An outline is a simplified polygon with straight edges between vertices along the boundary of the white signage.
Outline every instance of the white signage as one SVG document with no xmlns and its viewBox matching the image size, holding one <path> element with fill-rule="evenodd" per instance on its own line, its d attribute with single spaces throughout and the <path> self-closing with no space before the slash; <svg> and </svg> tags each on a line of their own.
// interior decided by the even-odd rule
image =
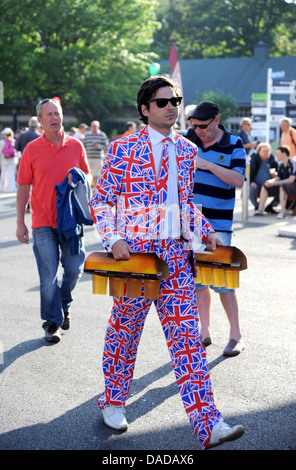
<svg viewBox="0 0 296 470">
<path fill-rule="evenodd" d="M 274 94 L 291 94 L 294 90 L 294 88 L 290 86 L 273 86 L 270 88 L 270 92 Z"/>
<path fill-rule="evenodd" d="M 273 108 L 285 108 L 286 106 L 286 101 L 284 100 L 271 100 L 270 103 L 270 107 Z"/>
<path fill-rule="evenodd" d="M 261 121 L 259 122 L 252 122 L 252 130 L 256 130 L 257 131 L 259 129 L 265 129 L 266 131 L 266 121 Z"/>
<path fill-rule="evenodd" d="M 274 79 L 280 79 L 285 78 L 285 72 L 284 70 L 282 71 L 272 71 L 271 74 L 271 78 Z"/>
<path fill-rule="evenodd" d="M 276 114 L 274 115 L 270 115 L 270 120 L 276 122 L 281 121 L 285 116 L 284 114 L 280 115 L 281 114 Z"/>
<path fill-rule="evenodd" d="M 260 142 L 265 141 L 266 135 L 266 128 L 264 129 L 259 129 L 252 133 L 253 136 L 257 137 L 257 140 L 262 141 Z"/>
<path fill-rule="evenodd" d="M 251 114 L 254 115 L 266 115 L 267 109 L 266 107 L 252 107 L 251 110 Z"/>
</svg>

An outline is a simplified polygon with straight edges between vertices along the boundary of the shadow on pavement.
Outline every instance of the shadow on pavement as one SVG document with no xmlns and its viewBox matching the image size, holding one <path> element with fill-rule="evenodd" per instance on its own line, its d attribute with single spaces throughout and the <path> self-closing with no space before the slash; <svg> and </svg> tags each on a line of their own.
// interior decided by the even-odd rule
<svg viewBox="0 0 296 470">
<path fill-rule="evenodd" d="M 172 422 L 170 426 L 161 426 L 158 422 L 154 429 L 149 429 L 145 432 L 135 433 L 133 429 L 133 421 L 139 418 L 139 408 L 137 402 L 130 405 L 128 411 L 129 430 L 123 433 L 107 428 L 104 424 L 96 402 L 96 396 L 86 402 L 47 423 L 42 423 L 20 428 L 0 435 L 0 449 L 5 450 L 123 450 L 163 450 L 198 451 L 200 448 L 189 423 L 184 415 L 184 425 L 176 425 Z M 291 429 L 295 429 L 296 407 L 294 403 L 280 408 L 263 410 L 241 416 L 227 417 L 227 422 L 231 424 L 242 423 L 246 430 L 245 435 L 237 441 L 226 443 L 222 446 L 215 449 L 228 450 L 296 450 L 295 435 L 291 435 Z M 169 387 L 158 390 L 160 402 L 167 399 Z M 244 439 L 247 434 L 248 438 Z"/>
</svg>

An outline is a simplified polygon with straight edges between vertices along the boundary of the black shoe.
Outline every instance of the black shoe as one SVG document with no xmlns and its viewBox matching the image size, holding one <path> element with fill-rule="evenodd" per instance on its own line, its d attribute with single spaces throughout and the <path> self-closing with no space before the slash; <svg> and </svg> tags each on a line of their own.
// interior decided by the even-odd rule
<svg viewBox="0 0 296 470">
<path fill-rule="evenodd" d="M 267 207 L 266 209 L 265 207 L 265 212 L 272 214 L 278 214 L 278 211 L 275 210 L 271 207 Z"/>
<path fill-rule="evenodd" d="M 68 330 L 70 327 L 70 322 L 71 316 L 69 311 L 65 312 L 64 313 L 64 321 L 62 326 L 60 327 L 64 330 Z"/>
<path fill-rule="evenodd" d="M 45 340 L 48 342 L 52 342 L 56 343 L 60 341 L 61 337 L 59 330 L 59 328 L 56 324 L 52 323 L 49 324 L 48 324 L 44 327 L 45 333 Z"/>
</svg>

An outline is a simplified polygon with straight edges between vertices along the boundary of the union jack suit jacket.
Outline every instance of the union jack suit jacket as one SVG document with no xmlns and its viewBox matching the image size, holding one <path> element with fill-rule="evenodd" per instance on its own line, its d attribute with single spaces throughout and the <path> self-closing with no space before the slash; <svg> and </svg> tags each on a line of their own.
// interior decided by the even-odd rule
<svg viewBox="0 0 296 470">
<path fill-rule="evenodd" d="M 140 131 L 125 138 L 117 140 L 111 143 L 98 186 L 90 203 L 92 215 L 96 223 L 104 247 L 108 249 L 110 239 L 121 237 L 127 241 L 135 251 L 147 252 L 147 242 L 159 238 L 163 225 L 166 206 L 166 188 L 157 189 L 157 185 L 152 148 L 147 127 Z M 213 228 L 193 203 L 194 164 L 197 153 L 197 147 L 188 140 L 174 132 L 176 161 L 178 169 L 179 197 L 182 237 L 188 241 L 190 251 L 192 247 L 192 237 L 194 232 L 204 243 L 210 232 L 214 232 Z"/>
</svg>

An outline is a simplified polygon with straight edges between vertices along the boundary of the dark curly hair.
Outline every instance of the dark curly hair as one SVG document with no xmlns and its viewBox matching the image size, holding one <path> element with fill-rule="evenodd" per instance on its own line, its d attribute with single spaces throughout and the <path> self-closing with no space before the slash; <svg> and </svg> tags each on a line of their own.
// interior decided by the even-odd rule
<svg viewBox="0 0 296 470">
<path fill-rule="evenodd" d="M 156 91 L 160 88 L 169 86 L 174 90 L 177 96 L 180 96 L 180 92 L 179 85 L 167 75 L 155 75 L 157 76 L 152 76 L 145 80 L 140 87 L 137 96 L 137 107 L 139 115 L 139 118 L 144 124 L 148 124 L 148 118 L 142 114 L 141 106 L 145 105 L 149 111 L 149 101 L 155 97 Z"/>
</svg>

